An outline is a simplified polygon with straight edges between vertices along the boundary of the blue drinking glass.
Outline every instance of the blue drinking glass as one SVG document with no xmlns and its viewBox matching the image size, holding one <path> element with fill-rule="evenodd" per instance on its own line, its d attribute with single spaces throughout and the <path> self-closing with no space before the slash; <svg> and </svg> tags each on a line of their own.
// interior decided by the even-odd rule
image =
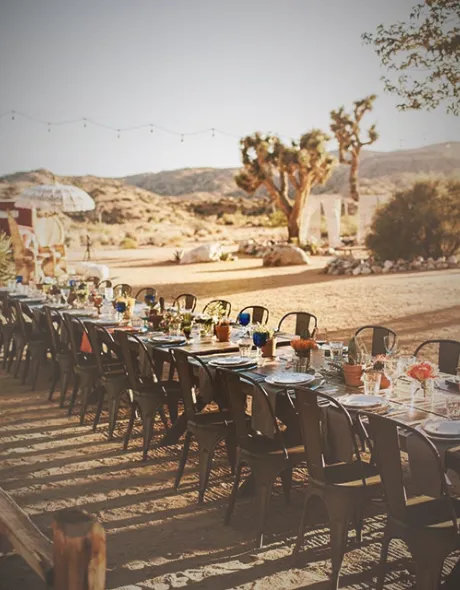
<svg viewBox="0 0 460 590">
<path fill-rule="evenodd" d="M 23 276 L 21 275 L 17 275 L 16 278 L 16 283 L 18 284 L 22 284 L 23 282 Z"/>
<path fill-rule="evenodd" d="M 153 306 L 155 302 L 155 295 L 153 294 L 146 294 L 144 298 L 145 303 L 150 306 Z"/>
<path fill-rule="evenodd" d="M 266 343 L 268 339 L 268 337 L 267 333 L 255 332 L 253 335 L 253 342 L 255 346 L 259 349 L 263 347 Z"/>
<path fill-rule="evenodd" d="M 120 313 L 124 313 L 126 310 L 126 303 L 124 302 L 116 302 L 115 307 L 116 311 Z"/>
<path fill-rule="evenodd" d="M 250 314 L 251 313 L 245 312 L 239 314 L 239 321 L 240 325 L 244 327 L 248 325 L 249 324 L 251 319 Z"/>
</svg>

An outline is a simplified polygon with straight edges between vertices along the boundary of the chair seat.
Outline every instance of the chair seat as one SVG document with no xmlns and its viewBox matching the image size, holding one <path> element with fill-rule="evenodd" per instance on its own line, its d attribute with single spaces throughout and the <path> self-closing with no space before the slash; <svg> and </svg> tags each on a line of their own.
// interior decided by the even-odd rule
<svg viewBox="0 0 460 590">
<path fill-rule="evenodd" d="M 417 496 L 407 500 L 406 505 L 407 515 L 410 526 L 420 527 L 432 529 L 451 529 L 456 532 L 453 523 L 453 515 L 451 511 L 451 505 L 453 506 L 458 526 L 460 527 L 460 499 L 452 499 L 452 504 L 441 498 L 434 498 L 427 496 Z M 460 535 L 459 537 L 459 546 L 460 544 Z"/>
<path fill-rule="evenodd" d="M 243 448 L 240 444 L 242 454 L 266 456 L 277 456 L 284 457 L 284 449 L 280 449 L 280 443 L 276 438 L 272 439 L 262 435 L 251 436 L 246 439 Z M 302 445 L 295 445 L 297 446 L 287 447 L 288 456 L 297 458 L 301 461 L 300 455 L 305 455 L 304 446 Z"/>
<path fill-rule="evenodd" d="M 193 427 L 204 428 L 217 428 L 225 427 L 227 423 L 232 422 L 230 415 L 227 411 L 209 411 L 207 412 L 199 413 L 195 414 L 193 420 L 187 420 L 188 427 L 195 428 Z"/>
<path fill-rule="evenodd" d="M 364 477 L 366 487 L 380 485 L 382 480 L 375 467 L 369 463 L 356 461 L 349 463 L 341 463 L 325 466 L 325 477 L 328 484 L 351 488 L 357 488 L 364 487 L 363 478 Z"/>
</svg>

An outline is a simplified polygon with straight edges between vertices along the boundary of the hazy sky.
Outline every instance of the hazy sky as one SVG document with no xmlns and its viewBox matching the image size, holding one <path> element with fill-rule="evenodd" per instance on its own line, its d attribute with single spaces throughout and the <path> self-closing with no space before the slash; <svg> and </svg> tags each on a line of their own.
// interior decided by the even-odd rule
<svg viewBox="0 0 460 590">
<path fill-rule="evenodd" d="M 379 97 L 374 111 L 367 122 L 377 122 L 381 138 L 374 148 L 384 150 L 413 147 L 460 138 L 460 119 L 439 112 L 397 113 L 396 98 L 383 93 L 379 61 L 372 48 L 363 45 L 360 36 L 383 22 L 391 23 L 406 17 L 415 0 L 175 0 L 0 0 L 0 114 L 14 109 L 46 121 L 72 120 L 86 117 L 114 127 L 127 127 L 150 123 L 184 134 L 214 127 L 238 136 L 260 130 L 295 137 L 313 127 L 329 128 L 329 110 L 375 92 Z M 92 174 L 112 176 L 193 166 L 235 166 L 239 165 L 238 139 L 218 133 L 185 137 L 183 144 L 178 136 L 147 129 L 122 133 L 119 140 L 115 132 L 80 123 L 51 128 L 17 117 L 13 121 L 10 116 L 0 119 L 0 174 L 46 166 L 58 174 Z"/>
</svg>

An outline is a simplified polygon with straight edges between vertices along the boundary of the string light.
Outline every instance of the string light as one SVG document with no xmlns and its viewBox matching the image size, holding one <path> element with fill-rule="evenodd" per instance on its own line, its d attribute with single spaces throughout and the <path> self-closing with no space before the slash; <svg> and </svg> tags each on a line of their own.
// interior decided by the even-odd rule
<svg viewBox="0 0 460 590">
<path fill-rule="evenodd" d="M 117 129 L 117 138 L 120 139 L 120 134 L 121 130 L 119 129 Z"/>
<path fill-rule="evenodd" d="M 52 124 L 48 123 L 48 133 L 51 132 L 51 125 Z"/>
<path fill-rule="evenodd" d="M 184 136 L 185 135 L 181 134 L 181 143 L 185 142 L 184 141 Z"/>
<path fill-rule="evenodd" d="M 150 133 L 153 134 L 154 130 L 154 126 L 152 125 L 150 125 Z"/>
<path fill-rule="evenodd" d="M 85 117 L 83 120 L 84 122 L 83 127 L 86 128 L 87 126 L 87 120 Z"/>
<path fill-rule="evenodd" d="M 216 129 L 212 128 L 212 136 L 214 139 L 215 135 L 215 130 Z"/>
<path fill-rule="evenodd" d="M 12 111 L 11 115 L 12 115 L 11 117 L 14 122 L 15 118 L 15 111 Z"/>
</svg>

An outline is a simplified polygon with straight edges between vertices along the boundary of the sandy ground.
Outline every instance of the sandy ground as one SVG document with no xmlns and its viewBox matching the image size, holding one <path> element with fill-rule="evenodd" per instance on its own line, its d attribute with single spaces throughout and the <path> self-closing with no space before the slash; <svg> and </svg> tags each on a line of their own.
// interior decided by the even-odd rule
<svg viewBox="0 0 460 590">
<path fill-rule="evenodd" d="M 275 326 L 284 313 L 295 310 L 305 310 L 317 315 L 320 326 L 345 338 L 351 335 L 356 328 L 368 324 L 380 324 L 395 329 L 401 337 L 402 345 L 411 350 L 421 341 L 434 337 L 460 339 L 460 270 L 437 271 L 421 273 L 374 275 L 363 277 L 332 277 L 321 272 L 328 259 L 323 257 L 312 257 L 310 266 L 274 268 L 263 268 L 261 260 L 247 257 L 235 261 L 188 265 L 179 265 L 169 262 L 173 257 L 174 249 L 147 248 L 135 250 L 102 250 L 95 253 L 96 261 L 109 265 L 113 277 L 137 287 L 154 285 L 168 300 L 181 293 L 194 293 L 198 298 L 198 310 L 211 298 L 226 298 L 232 303 L 234 314 L 246 305 L 257 304 L 266 306 L 271 311 L 270 322 Z M 81 258 L 81 252 L 75 252 L 75 259 Z"/>
<path fill-rule="evenodd" d="M 48 402 L 45 381 L 35 393 L 0 371 L 0 483 L 31 516 L 35 523 L 50 537 L 53 514 L 60 509 L 77 506 L 98 516 L 106 529 L 108 560 L 107 588 L 123 590 L 191 588 L 209 590 L 288 590 L 292 589 L 327 590 L 330 562 L 328 532 L 319 524 L 307 531 L 302 567 L 294 567 L 291 556 L 304 497 L 305 472 L 297 472 L 290 505 L 285 505 L 278 481 L 272 499 L 266 533 L 266 546 L 261 550 L 254 550 L 254 506 L 251 499 L 239 499 L 231 525 L 223 526 L 223 518 L 232 480 L 223 449 L 219 450 L 215 461 L 205 505 L 197 506 L 197 462 L 196 447 L 192 445 L 191 457 L 178 492 L 172 488 L 180 452 L 180 445 L 160 449 L 158 442 L 164 431 L 158 423 L 148 462 L 141 462 L 141 439 L 138 430 L 127 453 L 121 450 L 127 414 L 122 414 L 114 441 L 107 442 L 106 414 L 95 433 L 90 426 L 94 414 L 89 413 L 86 425 L 79 426 L 77 416 L 68 417 L 66 409 L 59 409 L 56 401 Z M 366 519 L 362 546 L 357 549 L 352 531 L 342 571 L 341 587 L 350 590 L 374 589 L 384 518 L 371 508 Z M 45 590 L 45 586 L 19 556 L 10 554 L 0 557 L 0 590 Z M 390 569 L 387 581 L 389 590 L 404 590 L 412 587 L 412 580 L 406 568 L 411 567 L 402 544 L 393 543 L 390 552 Z"/>
<path fill-rule="evenodd" d="M 293 589 L 326 590 L 329 568 L 328 536 L 323 528 L 312 528 L 308 534 L 304 568 L 294 568 L 291 556 L 303 499 L 304 473 L 298 472 L 290 506 L 286 506 L 277 486 L 273 498 L 267 530 L 267 546 L 261 551 L 253 550 L 254 508 L 251 499 L 240 499 L 231 526 L 223 526 L 223 518 L 232 480 L 223 451 L 218 453 L 205 506 L 197 506 L 197 459 L 195 446 L 178 493 L 172 488 L 181 445 L 161 449 L 158 444 L 163 428 L 158 423 L 148 462 L 142 464 L 140 431 L 127 452 L 123 452 L 121 440 L 126 427 L 126 413 L 121 416 L 114 441 L 107 442 L 106 413 L 96 432 L 91 431 L 91 413 L 85 426 L 78 426 L 78 419 L 47 400 L 45 375 L 36 393 L 0 371 L 0 485 L 10 492 L 43 531 L 49 534 L 53 513 L 65 507 L 78 506 L 99 516 L 106 530 L 108 546 L 108 588 L 169 590 L 175 588 L 222 590 Z M 460 271 L 347 278 L 328 277 L 319 272 L 326 260 L 313 257 L 311 266 L 263 270 L 260 260 L 251 259 L 180 267 L 167 263 L 173 251 L 152 249 L 98 253 L 98 260 L 110 265 L 113 276 L 137 286 L 154 285 L 168 298 L 186 291 L 199 296 L 199 308 L 212 297 L 229 298 L 235 311 L 247 304 L 264 304 L 270 309 L 273 324 L 288 310 L 303 309 L 314 312 L 323 326 L 346 337 L 354 328 L 367 323 L 381 323 L 397 330 L 408 350 L 427 337 L 450 337 L 460 339 Z M 374 588 L 384 518 L 373 511 L 366 523 L 363 547 L 356 549 L 351 542 L 344 562 L 342 588 L 357 590 Z M 17 555 L 0 556 L 0 590 L 44 590 L 44 586 Z M 387 580 L 388 590 L 404 590 L 411 587 L 407 556 L 401 546 L 394 543 L 391 550 L 392 571 Z"/>
</svg>

